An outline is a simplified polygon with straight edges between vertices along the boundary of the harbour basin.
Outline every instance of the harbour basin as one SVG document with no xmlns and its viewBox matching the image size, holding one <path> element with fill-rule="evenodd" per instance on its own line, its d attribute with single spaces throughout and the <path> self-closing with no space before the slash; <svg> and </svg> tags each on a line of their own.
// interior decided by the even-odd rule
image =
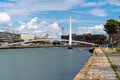
<svg viewBox="0 0 120 80">
<path fill-rule="evenodd" d="M 0 80 L 73 80 L 73 79 L 75 76 L 80 70 L 89 58 L 92 55 L 89 52 L 88 48 L 84 48 L 78 47 L 74 48 L 71 50 L 69 50 L 65 47 L 55 47 L 51 48 L 35 48 L 17 49 L 1 49 L 0 52 Z"/>
</svg>

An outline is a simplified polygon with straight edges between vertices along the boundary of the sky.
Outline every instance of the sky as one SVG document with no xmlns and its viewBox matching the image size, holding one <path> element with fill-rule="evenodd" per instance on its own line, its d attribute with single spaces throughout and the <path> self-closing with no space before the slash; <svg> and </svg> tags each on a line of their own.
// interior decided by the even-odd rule
<svg viewBox="0 0 120 80">
<path fill-rule="evenodd" d="M 19 32 L 24 33 L 30 34 L 42 37 L 46 34 L 50 34 L 52 38 L 54 38 L 59 39 L 62 34 L 62 28 L 64 28 L 64 35 L 70 34 L 69 33 L 69 18 L 71 15 L 72 19 L 72 32 L 79 35 L 84 33 L 101 34 L 105 34 L 103 25 L 106 23 L 106 20 L 111 19 L 119 20 L 118 19 L 118 18 L 120 15 L 120 0 L 0 0 L 0 29 L 14 30 Z"/>
</svg>

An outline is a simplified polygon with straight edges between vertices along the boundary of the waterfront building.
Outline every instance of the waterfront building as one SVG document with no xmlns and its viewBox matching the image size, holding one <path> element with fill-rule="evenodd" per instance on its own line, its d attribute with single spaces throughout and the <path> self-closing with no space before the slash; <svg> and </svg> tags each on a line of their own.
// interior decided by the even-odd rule
<svg viewBox="0 0 120 80">
<path fill-rule="evenodd" d="M 22 42 L 24 41 L 24 42 L 37 43 L 37 42 L 40 42 L 43 41 L 43 42 L 51 43 L 54 40 L 52 39 L 51 35 L 47 34 L 43 38 L 37 37 L 33 35 L 30 35 L 30 34 L 21 34 L 13 31 L 7 31 L 7 30 L 0 30 L 0 45 L 8 45 L 9 43 Z M 18 44 L 19 44 L 19 43 Z M 21 43 L 20 43 L 21 44 Z"/>
<path fill-rule="evenodd" d="M 21 34 L 21 37 L 19 37 L 25 41 L 28 41 L 36 39 L 35 38 L 35 36 L 33 35 L 25 34 Z"/>
<path fill-rule="evenodd" d="M 103 34 L 94 34 L 88 33 L 86 34 L 79 35 L 73 34 L 72 35 L 72 40 L 79 41 L 83 41 L 93 43 L 97 43 L 97 41 L 100 36 L 101 35 Z M 63 39 L 69 40 L 69 35 L 62 35 L 61 37 L 61 41 Z M 62 42 L 64 42 L 63 40 Z"/>
<path fill-rule="evenodd" d="M 34 40 L 35 38 L 35 36 L 27 34 L 22 34 L 15 32 L 9 31 L 5 30 L 7 31 L 3 30 L 4 31 L 0 30 L 0 44 L 4 44 L 17 42 L 26 41 Z"/>
<path fill-rule="evenodd" d="M 38 38 L 33 41 L 35 42 L 36 41 L 37 42 L 42 41 L 50 43 L 52 42 L 52 39 L 50 38 Z"/>
<path fill-rule="evenodd" d="M 7 31 L 1 31 L 0 34 L 0 42 L 3 43 L 11 43 L 15 41 L 20 39 L 20 34 L 14 33 Z"/>
<path fill-rule="evenodd" d="M 44 38 L 51 38 L 53 37 L 49 34 L 47 34 L 42 37 Z"/>
<path fill-rule="evenodd" d="M 50 43 L 53 42 L 53 39 L 51 35 L 49 34 L 45 34 L 43 37 L 43 38 L 36 37 L 35 40 L 36 41 L 42 41 Z"/>
</svg>

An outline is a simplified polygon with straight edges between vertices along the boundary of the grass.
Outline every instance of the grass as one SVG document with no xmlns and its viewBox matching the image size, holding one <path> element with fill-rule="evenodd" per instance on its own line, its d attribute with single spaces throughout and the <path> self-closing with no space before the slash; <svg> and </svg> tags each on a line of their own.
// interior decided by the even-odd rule
<svg viewBox="0 0 120 80">
<path fill-rule="evenodd" d="M 120 76 L 118 72 L 117 71 L 118 67 L 111 62 L 107 54 L 105 54 L 105 52 L 102 48 L 102 50 L 106 56 L 110 64 L 112 69 L 114 70 L 116 77 L 117 78 L 120 80 Z M 118 53 L 120 52 L 120 48 L 117 48 L 115 49 L 117 54 Z M 114 49 L 110 48 L 108 48 L 112 50 Z"/>
<path fill-rule="evenodd" d="M 120 48 L 116 48 L 116 52 L 120 52 Z"/>
<path fill-rule="evenodd" d="M 116 74 L 116 78 L 118 78 L 120 80 L 120 75 Z"/>
<path fill-rule="evenodd" d="M 111 63 L 111 66 L 114 71 L 117 71 L 117 66 Z"/>
<path fill-rule="evenodd" d="M 110 64 L 112 69 L 114 70 L 116 77 L 117 78 L 120 80 L 120 76 L 117 71 L 118 67 L 117 69 L 117 66 L 112 63 L 107 55 L 106 56 Z"/>
<path fill-rule="evenodd" d="M 120 53 L 120 47 L 115 47 L 115 52 L 113 53 Z M 108 48 L 111 49 L 113 51 L 114 48 Z"/>
</svg>

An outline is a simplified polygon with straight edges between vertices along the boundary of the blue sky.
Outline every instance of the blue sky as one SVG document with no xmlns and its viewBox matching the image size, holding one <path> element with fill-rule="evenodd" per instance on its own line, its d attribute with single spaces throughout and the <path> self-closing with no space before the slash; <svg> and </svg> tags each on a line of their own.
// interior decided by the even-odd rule
<svg viewBox="0 0 120 80">
<path fill-rule="evenodd" d="M 69 16 L 73 17 L 72 18 L 72 23 L 73 33 L 79 34 L 86 33 L 101 34 L 105 34 L 105 32 L 103 30 L 103 24 L 105 24 L 106 20 L 111 19 L 115 19 L 117 20 L 120 15 L 120 0 L 0 0 L 0 28 L 3 29 L 13 29 L 20 32 L 25 33 L 33 34 L 41 37 L 48 33 L 52 35 L 53 35 L 56 39 L 58 35 L 61 35 L 61 27 L 64 27 L 65 32 L 63 33 L 68 34 L 69 24 Z"/>
</svg>

